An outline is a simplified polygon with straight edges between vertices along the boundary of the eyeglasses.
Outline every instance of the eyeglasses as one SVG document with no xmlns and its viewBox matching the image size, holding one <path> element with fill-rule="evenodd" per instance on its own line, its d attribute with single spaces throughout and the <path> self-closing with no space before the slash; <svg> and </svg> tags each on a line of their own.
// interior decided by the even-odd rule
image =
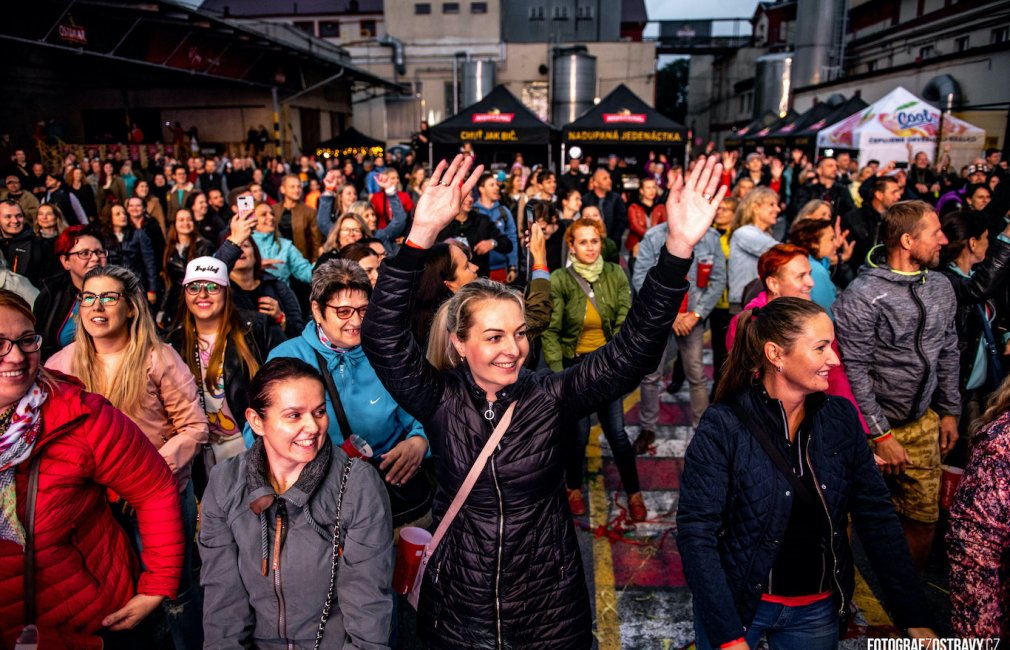
<svg viewBox="0 0 1010 650">
<path fill-rule="evenodd" d="M 338 230 L 340 234 L 362 234 L 362 230 L 359 228 L 342 228 Z"/>
<path fill-rule="evenodd" d="M 42 343 L 42 336 L 36 333 L 32 333 L 13 340 L 5 338 L 0 338 L 0 358 L 4 357 L 10 353 L 15 343 L 23 353 L 28 354 L 39 351 Z"/>
<path fill-rule="evenodd" d="M 199 295 L 204 289 L 208 295 L 216 295 L 221 291 L 222 285 L 214 282 L 192 282 L 184 286 L 186 293 L 190 295 Z"/>
<path fill-rule="evenodd" d="M 100 294 L 96 294 L 92 292 L 82 292 L 78 294 L 78 298 L 82 306 L 87 307 L 93 307 L 96 302 L 100 302 L 102 306 L 115 306 L 123 296 L 123 292 L 117 292 L 111 291 L 109 292 L 104 292 Z"/>
<path fill-rule="evenodd" d="M 84 249 L 86 250 L 72 251 L 66 254 L 66 257 L 74 256 L 83 261 L 89 261 L 93 255 L 100 259 L 104 259 L 108 257 L 108 251 L 103 249 L 94 249 L 96 250 Z"/>
<path fill-rule="evenodd" d="M 334 310 L 338 318 L 342 320 L 348 320 L 356 313 L 359 317 L 363 319 L 367 309 L 367 305 L 356 308 L 348 306 L 336 306 L 327 304 L 324 306 Z"/>
</svg>

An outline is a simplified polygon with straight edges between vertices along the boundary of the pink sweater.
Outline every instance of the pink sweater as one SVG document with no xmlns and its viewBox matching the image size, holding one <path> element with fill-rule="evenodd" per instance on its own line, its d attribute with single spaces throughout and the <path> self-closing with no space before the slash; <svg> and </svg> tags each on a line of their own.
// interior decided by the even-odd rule
<svg viewBox="0 0 1010 650">
<path fill-rule="evenodd" d="M 829 370 L 827 394 L 845 398 L 853 405 L 857 412 L 864 433 L 869 434 L 869 428 L 855 401 L 844 367 L 841 363 L 841 355 L 838 345 L 837 338 L 832 343 L 832 348 L 839 359 L 839 365 Z M 732 318 L 727 331 L 726 340 L 727 350 L 731 349 L 736 336 L 739 314 Z M 744 311 L 757 307 L 763 307 L 769 303 L 766 292 L 762 292 L 744 307 Z"/>
<path fill-rule="evenodd" d="M 146 372 L 148 381 L 142 402 L 136 410 L 137 416 L 129 416 L 157 449 L 175 475 L 181 491 L 188 483 L 191 473 L 191 462 L 208 439 L 209 432 L 206 416 L 201 406 L 194 377 L 185 363 L 172 347 L 166 344 L 161 344 L 151 352 Z M 70 368 L 71 360 L 76 343 L 72 343 L 48 360 L 45 366 L 72 375 Z"/>
</svg>

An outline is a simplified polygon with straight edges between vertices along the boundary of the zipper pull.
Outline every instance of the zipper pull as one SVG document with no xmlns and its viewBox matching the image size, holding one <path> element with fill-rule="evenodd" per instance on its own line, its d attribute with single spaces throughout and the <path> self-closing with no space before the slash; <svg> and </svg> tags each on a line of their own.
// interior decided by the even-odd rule
<svg viewBox="0 0 1010 650">
<path fill-rule="evenodd" d="M 493 422 L 495 414 L 494 415 L 493 404 L 491 401 L 488 401 L 488 405 L 487 409 L 483 414 L 486 420 Z"/>
</svg>

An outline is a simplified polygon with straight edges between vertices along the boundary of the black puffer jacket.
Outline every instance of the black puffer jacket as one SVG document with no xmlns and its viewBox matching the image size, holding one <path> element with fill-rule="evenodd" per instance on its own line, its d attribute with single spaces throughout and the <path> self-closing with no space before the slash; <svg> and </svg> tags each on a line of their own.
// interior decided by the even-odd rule
<svg viewBox="0 0 1010 650">
<path fill-rule="evenodd" d="M 248 390 L 251 377 L 246 364 L 230 342 L 226 346 L 223 364 L 223 374 L 227 403 L 240 431 L 246 424 L 245 412 L 248 406 Z M 277 324 L 266 315 L 256 312 L 238 310 L 246 343 L 260 364 L 265 363 L 270 350 L 286 340 Z M 196 353 L 195 349 L 184 349 L 184 332 L 180 326 L 168 333 L 165 339 L 187 363 Z"/>
<path fill-rule="evenodd" d="M 583 362 L 561 373 L 521 371 L 516 383 L 498 392 L 491 422 L 482 415 L 489 408 L 485 392 L 476 386 L 466 367 L 440 372 L 427 363 L 410 333 L 409 310 L 423 260 L 423 251 L 406 247 L 383 264 L 362 329 L 362 346 L 379 379 L 399 403 L 423 424 L 430 440 L 439 485 L 432 511 L 439 521 L 506 407 L 518 402 L 511 426 L 429 564 L 421 592 L 417 630 L 431 648 L 588 648 L 592 643 L 592 615 L 575 532 L 563 488 L 564 457 L 560 421 L 562 413 L 579 417 L 630 391 L 658 364 L 678 306 L 687 290 L 686 273 L 692 261 L 675 258 L 664 251 L 655 270 L 650 273 L 618 336 Z"/>
<path fill-rule="evenodd" d="M 984 327 L 983 319 L 987 316 L 987 309 L 997 309 L 989 302 L 1006 284 L 1007 273 L 1010 268 L 1010 245 L 994 233 L 989 237 L 990 244 L 985 259 L 973 267 L 970 279 L 947 265 L 939 269 L 952 285 L 957 301 L 957 309 L 955 313 L 955 326 L 958 336 L 958 345 L 960 357 L 959 389 L 964 393 L 969 379 L 974 369 L 979 344 L 983 337 Z M 1000 341 L 995 340 L 995 349 L 985 351 L 990 364 L 987 368 L 989 377 L 983 387 L 985 394 L 995 389 L 1003 379 Z"/>
<path fill-rule="evenodd" d="M 793 507 L 792 486 L 729 405 L 715 404 L 706 411 L 687 450 L 677 515 L 677 544 L 701 622 L 714 648 L 742 636 L 752 621 L 780 547 Z M 929 627 L 928 608 L 886 486 L 859 425 L 857 413 L 848 400 L 816 394 L 806 398 L 806 417 L 811 423 L 808 457 L 820 500 L 830 515 L 834 569 L 833 597 L 839 610 L 845 611 L 854 591 L 854 567 L 846 529 L 850 514 L 898 627 Z M 780 446 L 783 457 L 789 453 L 783 432 L 786 425 L 780 403 L 756 388 L 737 396 L 742 410 Z"/>
</svg>

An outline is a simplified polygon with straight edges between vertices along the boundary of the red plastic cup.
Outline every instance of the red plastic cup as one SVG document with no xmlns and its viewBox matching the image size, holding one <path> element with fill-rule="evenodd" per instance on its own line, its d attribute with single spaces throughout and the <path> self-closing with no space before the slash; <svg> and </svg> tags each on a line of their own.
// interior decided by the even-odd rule
<svg viewBox="0 0 1010 650">
<path fill-rule="evenodd" d="M 955 495 L 964 471 L 962 468 L 945 465 L 941 465 L 941 473 L 940 506 L 942 510 L 949 511 L 953 503 Z"/>
<path fill-rule="evenodd" d="M 700 258 L 698 261 L 696 283 L 699 288 L 706 288 L 709 284 L 713 266 L 713 258 Z"/>
<path fill-rule="evenodd" d="M 416 579 L 422 557 L 427 545 L 432 539 L 432 535 L 424 529 L 415 527 L 405 527 L 400 530 L 399 540 L 392 583 L 393 590 L 401 595 L 405 595 L 411 590 Z"/>
<path fill-rule="evenodd" d="M 363 458 L 367 459 L 373 457 L 373 452 L 369 444 L 363 438 L 353 433 L 349 438 L 345 439 L 341 446 L 349 458 Z"/>
</svg>

